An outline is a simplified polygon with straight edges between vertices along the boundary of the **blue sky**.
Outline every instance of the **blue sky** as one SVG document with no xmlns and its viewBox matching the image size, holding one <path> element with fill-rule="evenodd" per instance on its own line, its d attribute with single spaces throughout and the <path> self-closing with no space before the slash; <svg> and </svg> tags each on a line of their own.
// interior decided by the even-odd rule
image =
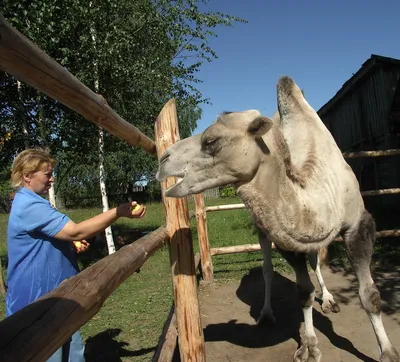
<svg viewBox="0 0 400 362">
<path fill-rule="evenodd" d="M 342 0 L 337 1 L 253 0 L 210 0 L 209 4 L 203 8 L 241 17 L 248 20 L 247 24 L 236 23 L 231 28 L 221 27 L 216 29 L 218 37 L 210 39 L 209 44 L 217 53 L 219 58 L 210 63 L 204 64 L 198 76 L 204 82 L 197 86 L 205 98 L 210 98 L 212 105 L 202 105 L 203 113 L 194 134 L 201 132 L 211 124 L 222 111 L 238 111 L 248 109 L 257 109 L 265 115 L 272 116 L 276 108 L 276 84 L 280 76 L 287 75 L 293 78 L 304 91 L 310 105 L 317 110 L 335 95 L 344 82 L 349 79 L 372 54 L 376 54 L 400 59 L 399 35 L 400 31 L 400 1 Z"/>
</svg>

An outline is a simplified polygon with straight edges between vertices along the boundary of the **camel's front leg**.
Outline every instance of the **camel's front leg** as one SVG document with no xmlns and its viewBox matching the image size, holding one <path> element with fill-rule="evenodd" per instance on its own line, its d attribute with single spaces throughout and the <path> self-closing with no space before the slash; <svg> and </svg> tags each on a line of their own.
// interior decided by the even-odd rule
<svg viewBox="0 0 400 362">
<path fill-rule="evenodd" d="M 318 348 L 318 341 L 313 324 L 313 304 L 315 296 L 315 289 L 308 273 L 305 254 L 283 251 L 281 251 L 282 254 L 295 271 L 296 277 L 296 283 L 298 298 L 301 304 L 304 316 L 304 334 L 301 339 L 301 345 L 294 355 L 294 362 L 321 362 L 322 354 Z"/>
<path fill-rule="evenodd" d="M 272 242 L 267 239 L 265 235 L 261 232 L 259 232 L 259 241 L 263 255 L 263 276 L 265 284 L 265 292 L 264 305 L 259 318 L 257 321 L 257 325 L 270 324 L 275 324 L 275 317 L 274 317 L 271 305 L 271 288 L 273 276 L 274 271 L 273 268 L 271 257 Z"/>
<path fill-rule="evenodd" d="M 318 282 L 320 286 L 322 294 L 322 309 L 324 313 L 328 313 L 332 311 L 332 312 L 336 313 L 340 311 L 340 307 L 335 301 L 332 294 L 328 290 L 326 286 L 321 272 L 319 256 L 317 251 L 313 251 L 308 254 L 310 264 L 312 268 L 316 274 Z"/>
</svg>

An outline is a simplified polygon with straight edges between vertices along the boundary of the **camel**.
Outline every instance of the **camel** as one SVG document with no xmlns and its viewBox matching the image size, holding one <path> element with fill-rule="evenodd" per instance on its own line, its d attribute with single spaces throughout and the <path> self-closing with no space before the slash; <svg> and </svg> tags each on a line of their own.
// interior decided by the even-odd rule
<svg viewBox="0 0 400 362">
<path fill-rule="evenodd" d="M 296 83 L 290 77 L 280 77 L 277 86 L 277 101 L 280 121 L 276 122 L 254 110 L 239 112 L 224 112 L 203 133 L 181 140 L 167 149 L 160 159 L 156 178 L 161 181 L 169 177 L 177 177 L 176 183 L 165 191 L 166 197 L 181 197 L 202 192 L 211 188 L 232 184 L 249 211 L 257 228 L 262 232 L 262 239 L 272 241 L 295 271 L 298 298 L 302 307 L 304 318 L 304 330 L 299 347 L 294 354 L 294 362 L 320 362 L 322 357 L 313 325 L 312 308 L 315 296 L 315 290 L 309 276 L 306 264 L 306 254 L 327 246 L 337 235 L 341 235 L 359 283 L 359 297 L 372 325 L 378 344 L 381 362 L 400 362 L 400 357 L 387 336 L 381 317 L 381 301 L 380 294 L 371 276 L 370 266 L 375 236 L 375 221 L 365 208 L 356 177 L 344 158 L 334 139 L 313 108 L 309 105 Z"/>
</svg>

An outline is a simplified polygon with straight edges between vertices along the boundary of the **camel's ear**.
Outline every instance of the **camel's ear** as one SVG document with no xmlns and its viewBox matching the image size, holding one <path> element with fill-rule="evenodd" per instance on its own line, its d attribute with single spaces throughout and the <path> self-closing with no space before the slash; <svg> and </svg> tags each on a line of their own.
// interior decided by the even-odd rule
<svg viewBox="0 0 400 362">
<path fill-rule="evenodd" d="M 260 116 L 256 118 L 249 124 L 248 129 L 248 131 L 251 135 L 256 136 L 261 136 L 268 132 L 272 126 L 273 125 L 273 121 L 267 117 L 263 116 Z"/>
<path fill-rule="evenodd" d="M 280 78 L 277 87 L 277 97 L 279 114 L 280 114 L 281 123 L 285 124 L 286 120 L 285 118 L 290 116 L 299 112 L 306 103 L 305 100 L 304 93 L 290 77 L 285 76 Z"/>
</svg>

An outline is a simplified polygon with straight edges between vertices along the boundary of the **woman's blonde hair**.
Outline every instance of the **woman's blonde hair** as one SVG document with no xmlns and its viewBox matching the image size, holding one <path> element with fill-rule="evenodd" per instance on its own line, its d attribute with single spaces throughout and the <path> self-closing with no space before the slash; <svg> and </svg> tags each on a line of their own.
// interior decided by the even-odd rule
<svg viewBox="0 0 400 362">
<path fill-rule="evenodd" d="M 56 163 L 56 160 L 52 158 L 48 151 L 40 148 L 36 148 L 34 149 L 27 149 L 19 153 L 14 160 L 12 168 L 11 179 L 11 183 L 12 187 L 17 188 L 23 186 L 23 176 L 27 174 L 31 174 L 49 166 L 50 165 L 54 167 Z"/>
</svg>

